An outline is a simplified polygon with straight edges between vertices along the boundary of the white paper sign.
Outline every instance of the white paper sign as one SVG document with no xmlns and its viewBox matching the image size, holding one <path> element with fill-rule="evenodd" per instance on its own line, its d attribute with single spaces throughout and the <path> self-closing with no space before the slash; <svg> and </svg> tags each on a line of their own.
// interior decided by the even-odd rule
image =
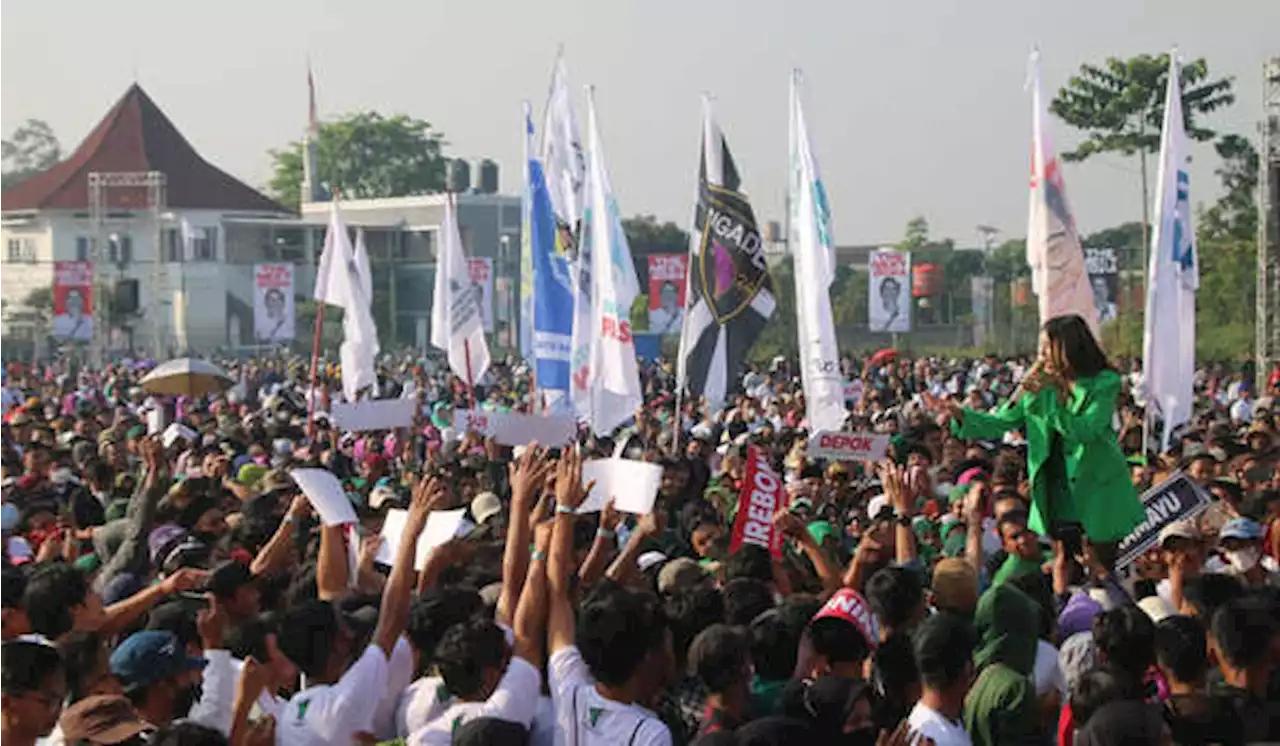
<svg viewBox="0 0 1280 746">
<path fill-rule="evenodd" d="M 358 522 L 352 505 L 336 476 L 325 469 L 312 468 L 290 470 L 290 475 L 301 490 L 311 503 L 325 525 L 338 525 Z"/>
<path fill-rule="evenodd" d="M 891 435 L 866 432 L 824 432 L 814 434 L 809 438 L 807 452 L 809 457 L 833 460 L 843 460 L 877 461 L 885 458 L 890 442 Z"/>
<path fill-rule="evenodd" d="M 650 462 L 616 458 L 587 461 L 583 465 L 582 478 L 584 486 L 594 480 L 596 484 L 578 511 L 582 513 L 602 510 L 606 502 L 612 497 L 616 510 L 641 515 L 652 511 L 660 487 L 663 470 L 661 466 Z"/>
<path fill-rule="evenodd" d="M 508 446 L 527 445 L 535 441 L 542 446 L 557 447 L 573 442 L 576 437 L 576 421 L 570 416 L 554 415 L 550 416 L 493 412 L 475 409 L 455 411 L 455 425 L 459 431 L 473 431 L 488 437 L 494 437 L 498 444 Z"/>
<path fill-rule="evenodd" d="M 409 511 L 402 509 L 390 509 L 386 515 L 381 534 L 382 541 L 375 557 L 375 561 L 386 566 L 393 566 L 395 558 L 398 553 Z M 425 566 L 431 547 L 426 545 L 423 540 L 424 535 L 420 535 L 417 545 L 414 563 L 415 570 L 422 570 Z"/>
<path fill-rule="evenodd" d="M 148 435 L 154 435 L 162 433 L 165 427 L 165 412 L 163 408 L 157 405 L 154 409 L 147 412 L 147 431 Z"/>
<path fill-rule="evenodd" d="M 334 403 L 332 409 L 332 419 L 340 429 L 350 432 L 376 430 L 385 430 L 410 427 L 413 420 L 415 404 L 413 399 L 384 399 L 353 402 Z"/>
<path fill-rule="evenodd" d="M 180 423 L 174 423 L 170 424 L 164 431 L 161 437 L 163 446 L 168 449 L 180 438 L 190 442 L 195 442 L 197 435 L 196 431 L 189 427 Z"/>
<path fill-rule="evenodd" d="M 454 539 L 465 535 L 475 528 L 475 524 L 466 519 L 466 508 L 459 508 L 454 510 L 444 511 L 434 511 L 429 514 L 424 530 L 419 539 L 419 552 L 424 544 L 428 550 Z"/>
</svg>

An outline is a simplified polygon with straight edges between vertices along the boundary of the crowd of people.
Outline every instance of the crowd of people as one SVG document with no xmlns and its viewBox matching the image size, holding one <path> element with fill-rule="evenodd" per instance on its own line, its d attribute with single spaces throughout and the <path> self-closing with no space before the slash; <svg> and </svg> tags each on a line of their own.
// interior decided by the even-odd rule
<svg viewBox="0 0 1280 746">
<path fill-rule="evenodd" d="M 1045 357 L 956 359 L 883 354 L 842 360 L 849 384 L 847 430 L 890 434 L 888 455 L 876 463 L 811 459 L 800 378 L 785 358 L 745 370 L 723 407 L 676 395 L 674 365 L 661 361 L 641 368 L 646 402 L 612 438 L 582 429 L 576 444 L 506 446 L 455 426 L 455 412 L 469 407 L 526 413 L 533 406 L 528 371 L 515 360 L 495 365 L 473 391 L 436 360 L 399 354 L 380 361 L 376 397 L 414 399 L 421 415 L 410 429 L 342 433 L 325 414 L 338 395 L 340 371 L 323 365 L 315 389 L 302 362 L 283 358 L 221 361 L 237 384 L 223 393 L 192 399 L 152 396 L 139 385 L 148 365 L 126 360 L 95 369 L 63 361 L 5 366 L 3 393 L 3 678 L 0 735 L 9 744 L 370 744 L 742 744 L 1242 744 L 1280 740 L 1280 372 L 1205 366 L 1197 377 L 1195 414 L 1163 448 L 1144 429 L 1139 365 L 1101 360 L 1099 395 L 1116 400 L 1092 431 L 1133 496 L 1182 472 L 1212 499 L 1201 513 L 1161 525 L 1155 544 L 1121 567 L 1116 544 L 1151 512 L 1106 498 L 1117 474 L 1053 470 L 1054 459 L 1086 438 L 1056 416 L 1034 417 L 1041 392 L 1068 410 L 1077 380 L 1037 377 Z M 582 512 L 584 461 L 616 456 L 659 463 L 663 477 L 653 513 Z M 750 456 L 768 461 L 788 495 L 771 518 L 780 550 L 731 541 Z M 340 480 L 359 522 L 326 526 L 289 473 L 300 466 L 328 469 Z M 463 507 L 476 528 L 420 554 L 417 542 L 433 511 Z M 393 508 L 406 511 L 395 551 L 382 546 L 382 523 Z M 1078 494 L 1077 531 L 1065 530 L 1057 518 L 1068 495 Z"/>
</svg>

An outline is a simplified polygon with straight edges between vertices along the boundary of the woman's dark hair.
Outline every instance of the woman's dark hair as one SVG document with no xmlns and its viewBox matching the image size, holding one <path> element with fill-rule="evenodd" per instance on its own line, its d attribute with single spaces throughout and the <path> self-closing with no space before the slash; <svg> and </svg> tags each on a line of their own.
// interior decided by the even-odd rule
<svg viewBox="0 0 1280 746">
<path fill-rule="evenodd" d="M 1078 315 L 1070 315 L 1053 318 L 1044 323 L 1042 328 L 1050 344 L 1050 355 L 1061 374 L 1069 380 L 1092 377 L 1112 368 L 1092 332 L 1083 318 Z"/>
<path fill-rule="evenodd" d="M 483 687 L 483 675 L 486 669 L 503 667 L 507 648 L 502 629 L 492 620 L 473 618 L 449 628 L 444 634 L 435 651 L 435 660 L 447 689 L 457 697 L 467 697 L 477 694 Z"/>
</svg>

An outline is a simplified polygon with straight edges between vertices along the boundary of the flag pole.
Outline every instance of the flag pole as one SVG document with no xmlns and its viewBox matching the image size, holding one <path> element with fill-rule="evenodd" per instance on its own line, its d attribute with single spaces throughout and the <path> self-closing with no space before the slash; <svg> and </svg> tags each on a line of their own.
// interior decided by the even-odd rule
<svg viewBox="0 0 1280 746">
<path fill-rule="evenodd" d="M 473 407 L 476 406 L 473 377 L 469 339 L 464 339 L 464 355 L 466 359 L 466 372 L 468 392 L 468 396 L 471 401 Z"/>
<path fill-rule="evenodd" d="M 316 389 L 318 369 L 318 363 L 324 320 L 324 315 L 326 303 L 322 301 L 317 306 L 313 335 L 313 344 L 309 376 L 310 390 L 308 398 L 308 406 L 306 431 L 308 438 L 315 438 L 315 425 L 314 418 L 317 393 Z M 339 189 L 335 187 L 330 198 L 335 201 L 340 197 Z"/>
</svg>

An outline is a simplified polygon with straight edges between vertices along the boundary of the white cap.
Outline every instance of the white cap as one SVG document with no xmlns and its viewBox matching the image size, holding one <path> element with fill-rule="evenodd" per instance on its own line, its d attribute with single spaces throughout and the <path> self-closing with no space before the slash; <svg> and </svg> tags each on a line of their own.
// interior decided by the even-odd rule
<svg viewBox="0 0 1280 746">
<path fill-rule="evenodd" d="M 641 554 L 637 560 L 637 564 L 642 573 L 657 565 L 666 561 L 668 558 L 664 553 L 656 551 L 650 551 Z"/>
<path fill-rule="evenodd" d="M 886 508 L 890 507 L 890 502 L 888 497 L 883 494 L 879 494 L 870 499 L 867 506 L 867 515 L 870 520 L 875 520 L 878 514 Z"/>
</svg>

